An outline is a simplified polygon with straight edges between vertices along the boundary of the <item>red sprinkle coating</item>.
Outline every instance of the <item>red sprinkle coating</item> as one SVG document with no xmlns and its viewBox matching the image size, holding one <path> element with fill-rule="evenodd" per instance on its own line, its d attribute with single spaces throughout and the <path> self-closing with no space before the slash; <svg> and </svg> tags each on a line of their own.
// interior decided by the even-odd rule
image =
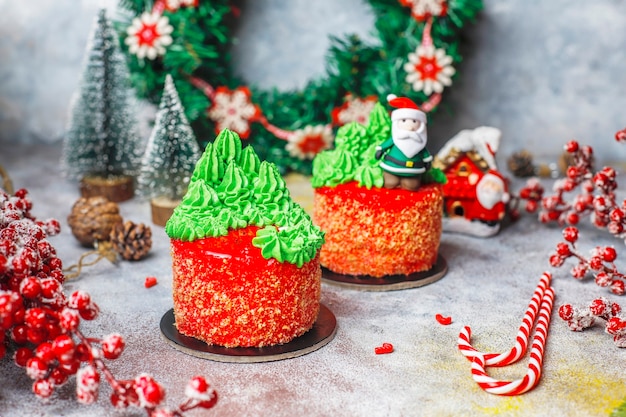
<svg viewBox="0 0 626 417">
<path fill-rule="evenodd" d="M 321 264 L 334 272 L 351 275 L 367 275 L 378 277 L 389 275 L 405 275 L 428 270 L 434 265 L 437 259 L 442 227 L 443 197 L 441 186 L 437 184 L 424 185 L 418 191 L 410 191 L 399 189 L 374 188 L 369 190 L 358 186 L 356 181 L 331 187 L 323 187 L 315 189 L 314 204 L 314 221 L 326 233 L 325 242 L 320 253 Z"/>
<path fill-rule="evenodd" d="M 259 347 L 286 343 L 303 334 L 313 326 L 319 311 L 321 290 L 319 256 L 299 268 L 293 264 L 262 257 L 260 249 L 253 246 L 251 242 L 259 227 L 250 226 L 239 230 L 230 230 L 227 236 L 205 238 L 189 242 L 171 239 L 171 248 L 173 263 L 173 287 L 174 309 L 177 329 L 181 333 L 214 344 L 229 347 Z"/>
</svg>

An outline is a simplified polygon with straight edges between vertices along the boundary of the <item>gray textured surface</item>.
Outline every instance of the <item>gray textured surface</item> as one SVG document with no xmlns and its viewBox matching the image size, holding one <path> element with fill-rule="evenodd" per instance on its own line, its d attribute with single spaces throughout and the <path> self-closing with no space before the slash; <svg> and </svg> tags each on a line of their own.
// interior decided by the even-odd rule
<svg viewBox="0 0 626 417">
<path fill-rule="evenodd" d="M 151 374 L 166 387 L 169 405 L 183 398 L 184 383 L 193 375 L 206 375 L 221 397 L 213 413 L 189 413 L 195 415 L 291 417 L 295 415 L 346 417 L 365 416 L 531 416 L 574 417 L 605 416 L 626 397 L 626 377 L 622 366 L 626 358 L 626 349 L 618 349 L 600 327 L 581 333 L 570 332 L 554 313 L 549 333 L 542 380 L 536 389 L 522 396 L 508 398 L 486 394 L 471 380 L 469 363 L 456 349 L 457 336 L 463 325 L 472 326 L 475 344 L 480 350 L 508 351 L 541 273 L 547 270 L 555 272 L 553 283 L 557 296 L 556 306 L 565 301 L 582 305 L 599 296 L 608 296 L 626 307 L 625 297 L 613 297 L 590 280 L 579 282 L 570 277 L 566 268 L 553 270 L 546 260 L 560 238 L 560 229 L 542 226 L 530 216 L 492 238 L 483 239 L 444 234 L 440 251 L 449 264 L 449 273 L 436 283 L 418 289 L 381 293 L 354 291 L 323 284 L 321 301 L 335 313 L 339 327 L 335 339 L 322 349 L 299 358 L 264 364 L 225 364 L 195 358 L 176 351 L 161 339 L 158 321 L 171 306 L 171 265 L 167 238 L 162 229 L 154 227 L 154 247 L 149 257 L 137 263 L 121 262 L 116 266 L 102 262 L 87 269 L 79 279 L 65 285 L 66 291 L 85 289 L 101 307 L 101 316 L 83 328 L 87 335 L 96 337 L 119 331 L 127 340 L 126 352 L 110 365 L 118 378 L 131 378 L 144 371 Z M 73 264 L 85 250 L 72 236 L 65 220 L 78 194 L 76 186 L 60 178 L 58 166 L 59 147 L 23 145 L 3 148 L 0 163 L 11 173 L 15 187 L 27 187 L 34 204 L 33 214 L 41 218 L 55 217 L 62 222 L 62 234 L 51 239 L 65 265 Z M 72 381 L 44 405 L 32 396 L 28 376 L 9 361 L 0 361 L 0 417 L 49 416 L 142 416 L 140 411 L 115 411 L 108 403 L 109 389 L 103 385 L 98 403 L 88 407 L 78 405 L 73 398 Z M 588 226 L 581 227 L 581 249 L 585 251 L 596 245 L 615 244 L 620 254 L 624 253 L 622 243 Z M 149 222 L 149 204 L 136 199 L 121 204 L 121 215 L 135 222 Z M 489 371 L 496 378 L 517 379 L 526 372 L 527 357 L 517 365 Z M 391 342 L 397 350 L 389 355 L 374 355 L 374 348 L 384 342 Z M 310 189 L 302 184 L 294 192 L 307 208 Z M 443 326 L 434 321 L 436 312 L 454 318 L 451 326 Z M 145 290 L 142 282 L 151 274 L 160 280 L 157 286 Z"/>
<path fill-rule="evenodd" d="M 626 81 L 626 72 L 623 67 L 626 33 L 623 29 L 626 2 L 612 0 L 584 1 L 554 0 L 545 2 L 517 0 L 484 0 L 485 8 L 476 24 L 468 28 L 463 64 L 459 69 L 459 77 L 448 93 L 449 110 L 441 113 L 430 127 L 430 138 L 434 150 L 461 129 L 490 125 L 502 129 L 505 140 L 499 157 L 503 160 L 514 151 L 528 147 L 540 161 L 552 160 L 560 154 L 562 145 L 571 138 L 592 144 L 600 161 L 623 159 L 626 155 L 626 149 L 613 146 L 613 133 L 626 125 L 623 115 Z M 33 0 L 28 3 L 6 0 L 0 0 L 0 124 L 0 141 L 58 141 L 63 132 L 70 96 L 74 90 L 91 21 L 100 4 L 115 10 L 115 0 Z M 304 1 L 248 0 L 236 50 L 238 69 L 249 81 L 265 87 L 276 86 L 283 88 L 303 85 L 308 79 L 322 75 L 324 70 L 324 53 L 328 45 L 327 32 L 337 35 L 347 31 L 367 35 L 372 27 L 372 17 L 365 2 L 356 0 L 338 2 L 331 0 Z"/>
</svg>

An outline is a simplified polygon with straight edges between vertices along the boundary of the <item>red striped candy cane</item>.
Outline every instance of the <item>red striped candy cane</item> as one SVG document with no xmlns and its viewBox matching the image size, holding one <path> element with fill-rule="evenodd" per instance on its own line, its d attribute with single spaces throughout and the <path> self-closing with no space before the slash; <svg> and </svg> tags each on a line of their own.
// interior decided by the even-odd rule
<svg viewBox="0 0 626 417">
<path fill-rule="evenodd" d="M 485 370 L 486 361 L 482 355 L 477 355 L 473 357 L 471 369 L 473 378 L 483 390 L 489 393 L 509 396 L 522 394 L 530 390 L 536 386 L 540 379 L 545 345 L 547 337 L 554 297 L 554 291 L 551 287 L 546 290 L 542 301 L 536 328 L 530 353 L 530 358 L 526 375 L 520 379 L 512 381 L 503 381 L 497 380 L 488 376 Z"/>
<path fill-rule="evenodd" d="M 516 362 L 527 352 L 528 344 L 531 330 L 534 325 L 540 304 L 546 290 L 550 286 L 551 277 L 550 273 L 544 272 L 541 277 L 538 285 L 532 297 L 527 310 L 522 320 L 522 323 L 516 336 L 515 346 L 509 351 L 504 353 L 483 353 L 476 350 L 471 343 L 471 330 L 469 326 L 465 326 L 459 334 L 458 342 L 458 348 L 462 354 L 470 360 L 475 357 L 480 356 L 487 366 L 505 366 Z"/>
</svg>

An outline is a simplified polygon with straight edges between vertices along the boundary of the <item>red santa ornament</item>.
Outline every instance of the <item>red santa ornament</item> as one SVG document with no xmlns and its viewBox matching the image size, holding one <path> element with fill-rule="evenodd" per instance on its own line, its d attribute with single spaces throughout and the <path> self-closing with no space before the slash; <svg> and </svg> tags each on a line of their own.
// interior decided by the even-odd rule
<svg viewBox="0 0 626 417">
<path fill-rule="evenodd" d="M 443 222 L 443 230 L 447 232 L 456 232 L 483 237 L 492 236 L 498 232 L 507 213 L 510 196 L 508 188 L 508 181 L 497 168 L 495 156 L 503 133 L 497 127 L 481 126 L 474 129 L 466 129 L 459 132 L 444 145 L 437 154 L 433 165 L 443 171 L 448 180 L 444 187 L 444 211 L 446 215 Z"/>
</svg>

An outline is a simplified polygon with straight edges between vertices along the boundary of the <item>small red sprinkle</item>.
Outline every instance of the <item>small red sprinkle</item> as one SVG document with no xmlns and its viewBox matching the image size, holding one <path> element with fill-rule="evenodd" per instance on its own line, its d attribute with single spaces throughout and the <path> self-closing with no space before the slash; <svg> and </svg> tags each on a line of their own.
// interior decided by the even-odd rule
<svg viewBox="0 0 626 417">
<path fill-rule="evenodd" d="M 435 317 L 438 322 L 443 325 L 448 325 L 452 323 L 452 318 L 450 317 L 446 317 L 440 314 L 436 314 L 436 316 Z"/>
<path fill-rule="evenodd" d="M 392 353 L 394 349 L 393 345 L 389 343 L 384 343 L 380 346 L 375 348 L 375 354 L 385 354 Z"/>
<path fill-rule="evenodd" d="M 150 288 L 156 285 L 157 285 L 157 281 L 156 277 L 152 276 L 150 276 L 145 279 L 145 283 L 144 284 L 145 288 Z"/>
</svg>

